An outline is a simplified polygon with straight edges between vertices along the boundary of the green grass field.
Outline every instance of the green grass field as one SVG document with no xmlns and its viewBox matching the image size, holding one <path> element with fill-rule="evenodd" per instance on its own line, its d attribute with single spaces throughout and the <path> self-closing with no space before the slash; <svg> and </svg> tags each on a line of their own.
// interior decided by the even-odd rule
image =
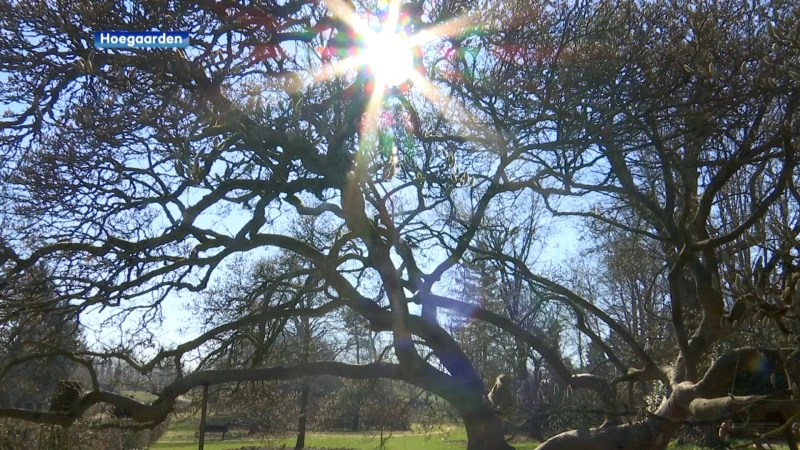
<svg viewBox="0 0 800 450">
<path fill-rule="evenodd" d="M 411 431 L 386 434 L 384 450 L 464 450 L 466 446 L 466 430 L 460 426 L 444 426 L 427 432 L 415 427 Z M 219 433 L 206 434 L 204 450 L 236 450 L 246 447 L 294 448 L 296 435 L 288 434 L 278 437 L 255 439 L 245 436 L 246 430 L 233 428 L 223 442 Z M 306 447 L 338 449 L 375 450 L 380 448 L 381 436 L 371 432 L 341 433 L 329 433 L 309 432 L 306 436 Z M 198 429 L 198 420 L 193 416 L 178 422 L 173 422 L 159 442 L 153 446 L 150 450 L 189 450 L 198 448 L 198 440 L 196 436 Z M 516 439 L 510 443 L 518 450 L 532 450 L 538 447 L 540 443 Z M 705 450 L 694 446 L 678 446 L 673 441 L 668 450 Z M 788 450 L 787 446 L 773 442 L 772 450 Z M 743 444 L 745 441 L 738 441 L 734 444 Z"/>
<path fill-rule="evenodd" d="M 466 446 L 466 433 L 464 429 L 455 427 L 445 430 L 439 430 L 428 433 L 416 432 L 404 432 L 394 433 L 385 443 L 385 450 L 463 450 Z M 307 433 L 306 440 L 306 447 L 322 447 L 343 449 L 374 450 L 380 448 L 380 437 L 369 433 Z M 226 437 L 225 441 L 220 440 L 219 434 L 206 435 L 205 450 L 235 450 L 244 447 L 285 447 L 290 450 L 294 447 L 295 436 L 267 439 L 238 439 Z M 151 450 L 189 450 L 198 448 L 198 442 L 194 434 L 197 428 L 196 424 L 182 423 L 172 427 Z M 517 450 L 533 450 L 540 444 L 536 442 L 515 442 L 511 443 Z M 703 450 L 694 446 L 679 446 L 673 443 L 669 446 L 669 450 Z M 788 450 L 786 445 L 772 444 L 772 450 Z"/>
<path fill-rule="evenodd" d="M 463 428 L 452 428 L 427 433 L 419 432 L 394 432 L 385 443 L 385 450 L 463 450 L 466 445 L 466 433 Z M 374 450 L 380 448 L 380 436 L 372 433 L 308 433 L 306 437 L 306 447 L 344 448 L 362 450 Z M 206 435 L 205 450 L 219 450 L 238 449 L 244 447 L 281 447 L 294 448 L 295 435 L 264 440 L 227 438 L 222 442 L 218 433 Z M 152 449 L 157 450 L 183 450 L 196 449 L 198 445 L 197 439 L 194 435 L 197 425 L 184 423 L 173 426 Z M 515 442 L 514 446 L 520 450 L 533 450 L 540 444 L 535 442 Z"/>
<path fill-rule="evenodd" d="M 385 450 L 463 450 L 466 446 L 466 434 L 463 428 L 453 428 L 429 433 L 415 432 L 394 433 L 386 442 Z M 308 433 L 306 439 L 306 447 L 322 447 L 343 449 L 374 450 L 379 449 L 380 437 L 369 433 Z M 294 448 L 295 436 L 262 440 L 256 439 L 235 439 L 227 438 L 222 442 L 218 434 L 206 435 L 205 450 L 235 450 L 244 447 L 285 447 L 289 449 Z M 189 450 L 198 448 L 198 442 L 194 434 L 197 425 L 183 423 L 173 427 L 151 450 Z M 532 450 L 538 447 L 538 442 L 511 442 L 517 450 Z M 669 450 L 703 450 L 694 446 L 679 446 L 673 443 L 669 446 Z M 788 450 L 786 445 L 772 444 L 772 450 Z"/>
</svg>

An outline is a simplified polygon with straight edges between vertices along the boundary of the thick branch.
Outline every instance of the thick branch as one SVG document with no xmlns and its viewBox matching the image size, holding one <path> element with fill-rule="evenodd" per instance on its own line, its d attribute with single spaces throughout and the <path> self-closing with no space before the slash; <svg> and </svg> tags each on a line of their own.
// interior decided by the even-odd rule
<svg viewBox="0 0 800 450">
<path fill-rule="evenodd" d="M 356 379 L 390 378 L 404 381 L 437 394 L 455 405 L 461 412 L 468 412 L 481 402 L 476 402 L 476 395 L 457 381 L 438 371 L 430 370 L 418 375 L 409 375 L 398 364 L 374 363 L 363 365 L 352 365 L 335 362 L 315 362 L 291 366 L 254 369 L 217 370 L 199 371 L 176 380 L 163 390 L 156 401 L 148 405 L 122 395 L 108 392 L 93 391 L 84 396 L 70 411 L 64 413 L 48 412 L 41 412 L 9 408 L 0 408 L 0 417 L 24 420 L 37 423 L 70 426 L 93 405 L 103 403 L 121 407 L 130 412 L 135 422 L 156 424 L 162 422 L 172 410 L 178 397 L 197 387 L 207 384 L 212 385 L 228 383 L 273 380 L 287 380 L 310 376 L 327 375 Z"/>
<path fill-rule="evenodd" d="M 493 258 L 513 264 L 527 279 L 542 285 L 551 291 L 562 296 L 579 307 L 593 314 L 605 323 L 630 346 L 634 352 L 646 366 L 650 365 L 654 366 L 656 365 L 649 354 L 633 336 L 628 331 L 628 330 L 595 305 L 584 299 L 567 288 L 544 277 L 539 276 L 530 271 L 525 262 L 520 260 L 498 252 L 491 252 L 475 247 L 469 248 L 476 253 L 485 254 Z"/>
<path fill-rule="evenodd" d="M 427 299 L 438 307 L 448 309 L 462 315 L 484 321 L 504 330 L 513 336 L 523 341 L 540 354 L 547 362 L 561 383 L 571 386 L 575 389 L 590 389 L 600 394 L 606 408 L 610 411 L 614 411 L 616 404 L 616 390 L 605 379 L 589 374 L 583 374 L 573 375 L 564 363 L 559 353 L 548 345 L 539 337 L 527 331 L 507 318 L 477 306 L 438 295 L 430 294 Z"/>
</svg>

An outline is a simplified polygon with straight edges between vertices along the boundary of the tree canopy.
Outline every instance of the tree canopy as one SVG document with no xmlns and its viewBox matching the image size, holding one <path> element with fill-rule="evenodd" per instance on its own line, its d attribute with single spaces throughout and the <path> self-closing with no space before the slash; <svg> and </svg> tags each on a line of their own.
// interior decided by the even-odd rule
<svg viewBox="0 0 800 450">
<path fill-rule="evenodd" d="M 64 357 L 88 370 L 93 385 L 67 412 L 0 407 L 0 417 L 68 426 L 97 403 L 125 408 L 136 424 L 158 425 L 174 410 L 178 397 L 201 385 L 300 378 L 314 375 L 399 380 L 441 397 L 458 411 L 467 428 L 469 449 L 507 449 L 501 415 L 487 400 L 486 376 L 476 365 L 482 353 L 459 334 L 499 333 L 517 379 L 540 378 L 540 368 L 562 390 L 594 392 L 606 416 L 601 427 L 562 433 L 546 441 L 541 449 L 665 448 L 680 425 L 777 412 L 787 424 L 795 419 L 800 388 L 800 303 L 798 155 L 800 76 L 800 7 L 790 1 L 600 0 L 566 2 L 485 0 L 353 1 L 170 1 L 0 0 L 0 100 L 6 109 L 0 122 L 0 205 L 1 327 L 37 320 L 47 310 L 76 325 L 99 313 L 123 332 L 123 339 L 84 346 L 27 336 L 25 357 L 3 361 L 2 373 L 33 358 Z M 382 353 L 352 362 L 325 352 L 280 366 L 268 356 L 278 325 L 304 318 L 330 318 L 349 313 L 345 328 L 361 327 L 390 343 Z M 538 224 L 564 216 L 581 225 L 599 263 L 559 276 L 536 263 Z M 171 366 L 173 378 L 150 404 L 100 388 L 95 365 L 113 358 L 144 374 Z M 396 21 L 414 61 L 407 80 L 393 84 L 365 57 L 379 22 Z M 193 39 L 188 49 L 94 49 L 92 32 L 107 30 L 187 30 Z M 205 314 L 199 335 L 177 345 L 163 345 L 154 332 L 168 304 L 184 293 Z M 766 394 L 741 394 L 734 389 L 738 373 L 767 365 L 787 381 Z M 644 382 L 661 394 L 637 421 L 622 420 L 632 401 L 620 388 Z M 241 283 L 219 283 L 228 263 L 255 254 L 267 255 L 260 268 Z M 576 330 L 581 358 L 606 366 L 596 371 L 566 355 L 568 346 L 556 337 L 565 326 Z M 33 299 L 12 294 L 44 267 L 51 290 Z M 452 315 L 469 318 L 471 329 L 450 327 Z M 452 285 L 460 269 L 467 270 L 461 295 Z M 219 358 L 218 348 L 237 349 L 240 358 Z M 202 360 L 186 365 L 189 356 L 199 352 Z"/>
</svg>

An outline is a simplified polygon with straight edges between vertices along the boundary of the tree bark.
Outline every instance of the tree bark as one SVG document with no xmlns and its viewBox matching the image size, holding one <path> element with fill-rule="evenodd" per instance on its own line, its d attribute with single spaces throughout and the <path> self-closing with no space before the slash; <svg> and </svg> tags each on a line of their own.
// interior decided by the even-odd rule
<svg viewBox="0 0 800 450">
<path fill-rule="evenodd" d="M 295 450 L 302 450 L 305 445 L 305 440 L 307 416 L 307 410 L 309 399 L 309 382 L 308 377 L 304 377 L 302 384 L 299 409 L 298 428 L 298 433 L 296 441 Z M 302 363 L 307 364 L 310 356 L 311 332 L 310 322 L 308 316 L 302 316 L 301 321 L 302 345 Z"/>
<path fill-rule="evenodd" d="M 637 450 L 641 449 L 662 450 L 666 448 L 672 437 L 675 426 L 667 421 L 655 419 L 649 419 L 639 423 L 619 425 L 606 428 L 580 429 L 562 433 L 550 439 L 536 450 Z"/>
<path fill-rule="evenodd" d="M 530 416 L 526 421 L 522 431 L 527 436 L 540 442 L 544 442 L 540 416 L 533 415 L 535 406 L 535 392 L 532 387 L 527 364 L 527 354 L 525 344 L 519 339 L 517 339 L 517 356 L 515 368 L 515 375 L 521 387 L 521 399 L 523 410 L 527 411 Z M 539 364 L 537 360 L 534 364 L 534 376 L 538 380 L 533 384 L 538 384 L 539 368 Z"/>
<path fill-rule="evenodd" d="M 309 385 L 307 379 L 304 379 L 301 392 L 298 425 L 298 433 L 296 441 L 295 450 L 300 450 L 304 448 L 305 444 L 305 440 L 307 417 L 307 409 L 309 398 Z"/>
<path fill-rule="evenodd" d="M 467 434 L 467 450 L 514 450 L 505 440 L 502 423 L 495 414 L 486 414 L 473 417 L 464 417 L 464 422 Z"/>
</svg>

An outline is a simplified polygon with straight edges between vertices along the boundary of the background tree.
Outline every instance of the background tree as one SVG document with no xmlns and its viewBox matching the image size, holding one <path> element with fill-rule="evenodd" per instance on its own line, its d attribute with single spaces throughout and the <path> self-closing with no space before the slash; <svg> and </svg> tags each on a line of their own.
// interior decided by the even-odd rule
<svg viewBox="0 0 800 450">
<path fill-rule="evenodd" d="M 81 366 L 68 356 L 85 348 L 80 327 L 65 301 L 55 301 L 53 287 L 48 280 L 47 269 L 37 265 L 15 284 L 6 285 L 2 297 L 4 316 L 2 320 L 2 352 L 0 356 L 4 369 L 0 398 L 6 407 L 12 406 L 32 410 L 46 410 L 59 382 L 63 380 L 73 379 Z"/>
</svg>

